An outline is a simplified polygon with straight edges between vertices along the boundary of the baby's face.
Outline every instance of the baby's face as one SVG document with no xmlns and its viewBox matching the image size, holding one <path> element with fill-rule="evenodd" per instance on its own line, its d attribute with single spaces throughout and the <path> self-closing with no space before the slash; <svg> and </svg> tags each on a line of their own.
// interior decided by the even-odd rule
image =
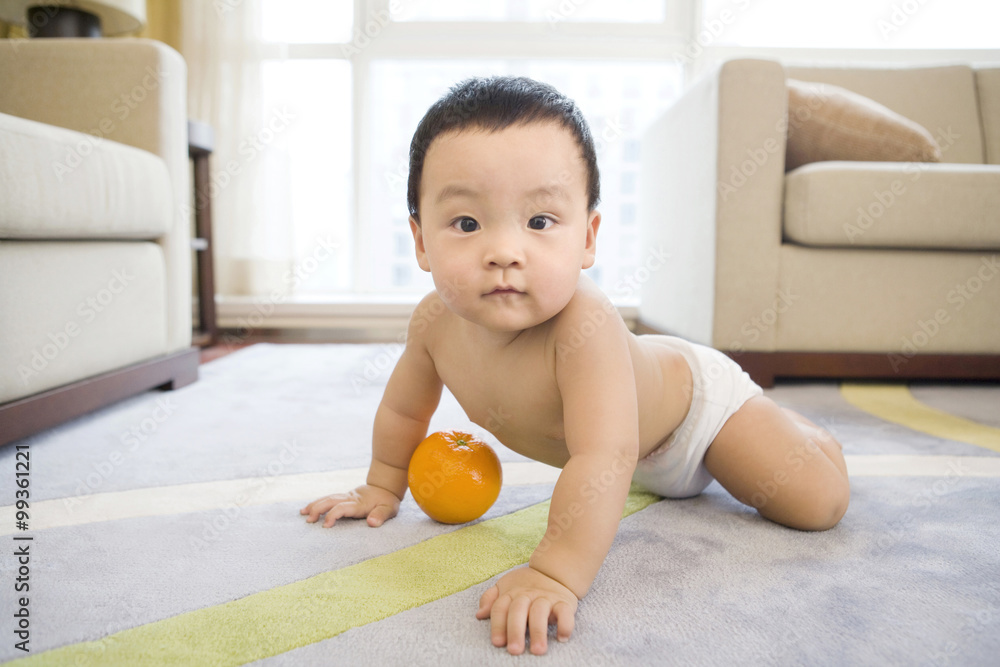
<svg viewBox="0 0 1000 667">
<path fill-rule="evenodd" d="M 439 295 L 454 312 L 493 331 L 516 331 L 540 324 L 560 312 L 574 295 L 581 270 L 593 265 L 599 213 L 588 210 L 585 164 L 572 133 L 554 122 L 513 126 L 494 133 L 474 129 L 444 134 L 434 140 L 425 157 L 420 195 L 421 226 L 411 219 L 420 268 L 431 272 Z"/>
</svg>

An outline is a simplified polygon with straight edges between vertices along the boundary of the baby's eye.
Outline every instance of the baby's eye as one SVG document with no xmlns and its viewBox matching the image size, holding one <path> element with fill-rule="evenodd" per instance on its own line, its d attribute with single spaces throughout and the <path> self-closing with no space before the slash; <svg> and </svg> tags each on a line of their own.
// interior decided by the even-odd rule
<svg viewBox="0 0 1000 667">
<path fill-rule="evenodd" d="M 474 219 L 467 217 L 463 217 L 456 220 L 453 224 L 459 228 L 463 232 L 467 233 L 477 231 L 479 228 L 479 223 Z"/>
<path fill-rule="evenodd" d="M 545 216 L 535 216 L 530 219 L 528 223 L 528 227 L 533 230 L 543 230 L 551 227 L 554 223 L 551 219 Z"/>
</svg>

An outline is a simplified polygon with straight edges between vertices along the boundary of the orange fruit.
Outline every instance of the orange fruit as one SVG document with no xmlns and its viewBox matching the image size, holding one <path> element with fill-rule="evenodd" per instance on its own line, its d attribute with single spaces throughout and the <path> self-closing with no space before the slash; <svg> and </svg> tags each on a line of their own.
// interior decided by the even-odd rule
<svg viewBox="0 0 1000 667">
<path fill-rule="evenodd" d="M 469 522 L 482 516 L 498 498 L 502 482 L 502 471 L 500 461 L 491 447 L 467 433 L 456 431 L 442 431 L 431 434 L 420 443 L 413 454 L 408 467 L 408 486 L 419 507 L 431 518 L 441 523 L 454 524 Z"/>
</svg>

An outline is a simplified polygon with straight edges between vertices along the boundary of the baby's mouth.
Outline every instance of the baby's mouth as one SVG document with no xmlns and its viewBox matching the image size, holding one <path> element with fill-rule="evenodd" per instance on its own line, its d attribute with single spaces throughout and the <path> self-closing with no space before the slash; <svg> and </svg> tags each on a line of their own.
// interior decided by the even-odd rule
<svg viewBox="0 0 1000 667">
<path fill-rule="evenodd" d="M 487 296 L 496 295 L 517 295 L 524 293 L 512 287 L 505 286 L 501 286 L 494 289 L 486 294 Z"/>
</svg>

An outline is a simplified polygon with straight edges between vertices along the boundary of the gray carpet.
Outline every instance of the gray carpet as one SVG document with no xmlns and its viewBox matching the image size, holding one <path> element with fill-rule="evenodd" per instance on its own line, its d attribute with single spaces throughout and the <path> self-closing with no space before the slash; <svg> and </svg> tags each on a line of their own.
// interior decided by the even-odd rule
<svg viewBox="0 0 1000 667">
<path fill-rule="evenodd" d="M 781 385 L 767 394 L 830 428 L 844 444 L 849 459 L 881 455 L 954 457 L 962 474 L 918 476 L 888 472 L 852 479 L 852 505 L 840 526 L 821 534 L 800 533 L 769 523 L 729 497 L 716 483 L 697 499 L 658 502 L 624 520 L 610 554 L 587 598 L 580 604 L 574 636 L 568 644 L 551 643 L 548 657 L 512 657 L 489 644 L 488 623 L 474 619 L 478 599 L 490 581 L 386 618 L 254 663 L 265 665 L 509 664 L 542 660 L 551 665 L 773 665 L 909 664 L 996 665 L 1000 654 L 1000 478 L 978 469 L 1000 453 L 924 434 L 881 420 L 846 403 L 835 383 Z M 31 656 L 41 664 L 113 664 L 113 660 L 44 651 L 97 640 L 112 648 L 118 632 L 232 601 L 380 556 L 463 527 L 435 525 L 407 498 L 400 516 L 376 531 L 354 521 L 327 531 L 303 522 L 296 510 L 314 496 L 303 482 L 301 497 L 171 512 L 170 505 L 195 486 L 256 477 L 272 489 L 317 473 L 367 467 L 372 416 L 389 373 L 377 369 L 397 351 L 391 346 L 292 346 L 258 345 L 203 366 L 201 381 L 175 393 L 148 393 L 25 441 L 31 451 L 33 513 L 31 580 Z M 913 395 L 930 406 L 996 428 L 1000 386 L 914 386 Z M 0 660 L 23 658 L 13 639 L 15 561 L 9 547 L 0 563 L 6 588 L 0 599 L 4 632 Z M 526 484 L 510 479 L 485 521 L 547 499 L 552 483 Z M 461 428 L 469 425 L 452 397 L 448 395 L 431 428 Z M 101 521 L 100 498 L 129 504 L 130 517 Z M 6 479 L 14 474 L 14 448 L 0 450 L 0 469 Z M 11 545 L 11 510 L 6 506 L 0 530 Z M 526 460 L 498 446 L 504 465 Z M 158 489 L 151 503 L 130 493 L 140 489 Z M 4 483 L 0 503 L 13 504 L 13 487 Z M 265 628 L 246 627 L 248 641 Z"/>
</svg>

